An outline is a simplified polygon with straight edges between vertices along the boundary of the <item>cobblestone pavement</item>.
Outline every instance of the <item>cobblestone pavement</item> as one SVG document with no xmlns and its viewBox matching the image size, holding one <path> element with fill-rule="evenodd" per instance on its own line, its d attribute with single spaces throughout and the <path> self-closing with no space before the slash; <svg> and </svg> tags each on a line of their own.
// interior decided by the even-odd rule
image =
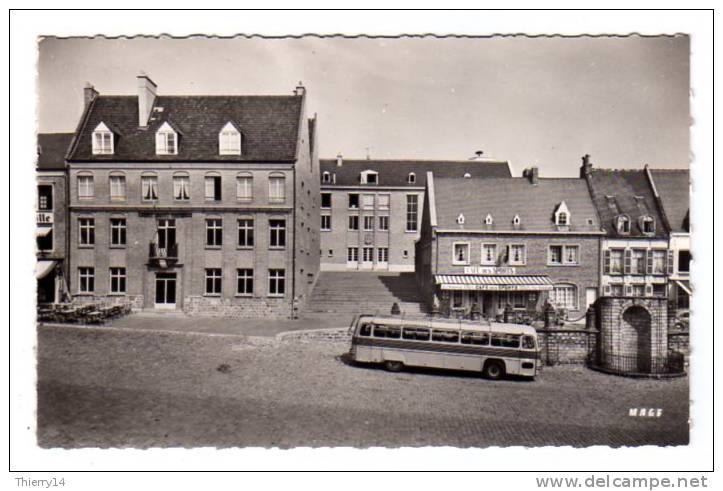
<svg viewBox="0 0 723 491">
<path fill-rule="evenodd" d="M 38 332 L 38 442 L 42 447 L 275 446 L 283 448 L 297 446 L 409 446 L 448 445 L 466 447 L 525 445 L 679 445 L 688 443 L 688 378 L 665 380 L 638 380 L 605 375 L 579 367 L 547 367 L 535 382 L 512 380 L 493 382 L 466 373 L 423 371 L 389 373 L 379 369 L 349 365 L 342 356 L 348 349 L 348 343 L 316 339 L 279 341 L 271 338 L 109 330 L 94 328 L 40 326 Z M 663 408 L 661 418 L 635 418 L 628 415 L 630 407 Z"/>
</svg>

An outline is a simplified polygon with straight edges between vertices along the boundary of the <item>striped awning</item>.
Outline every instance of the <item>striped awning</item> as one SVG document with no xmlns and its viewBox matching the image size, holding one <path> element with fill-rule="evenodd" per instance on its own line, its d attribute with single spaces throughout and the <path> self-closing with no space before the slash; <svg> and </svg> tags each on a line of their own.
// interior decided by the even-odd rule
<svg viewBox="0 0 723 491">
<path fill-rule="evenodd" d="M 692 291 L 690 286 L 690 282 L 685 280 L 675 280 L 675 283 L 689 295 L 689 296 L 692 295 Z"/>
<path fill-rule="evenodd" d="M 488 291 L 530 291 L 553 290 L 553 285 L 548 276 L 544 275 L 435 275 L 435 282 L 443 290 L 465 290 Z"/>
</svg>

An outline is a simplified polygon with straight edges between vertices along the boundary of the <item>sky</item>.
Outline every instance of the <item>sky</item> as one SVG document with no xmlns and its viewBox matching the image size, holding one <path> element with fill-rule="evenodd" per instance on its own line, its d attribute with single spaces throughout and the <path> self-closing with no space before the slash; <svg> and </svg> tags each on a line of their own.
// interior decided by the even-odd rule
<svg viewBox="0 0 723 491">
<path fill-rule="evenodd" d="M 537 38 L 507 36 L 480 38 L 435 38 L 353 39 L 306 37 L 301 39 L 213 38 L 169 39 L 44 39 L 39 42 L 38 75 L 38 132 L 73 132 L 81 115 L 83 86 L 89 81 L 102 94 L 136 95 L 136 76 L 142 69 L 157 83 L 159 95 L 229 94 L 233 95 L 290 94 L 300 80 L 307 89 L 307 115 L 318 114 L 319 145 L 321 157 L 372 158 L 467 159 L 480 149 L 487 157 L 510 161 L 515 175 L 531 165 L 539 166 L 541 176 L 577 176 L 582 155 L 590 154 L 595 166 L 616 168 L 629 167 L 687 168 L 689 163 L 689 39 L 685 37 L 625 37 Z"/>
</svg>

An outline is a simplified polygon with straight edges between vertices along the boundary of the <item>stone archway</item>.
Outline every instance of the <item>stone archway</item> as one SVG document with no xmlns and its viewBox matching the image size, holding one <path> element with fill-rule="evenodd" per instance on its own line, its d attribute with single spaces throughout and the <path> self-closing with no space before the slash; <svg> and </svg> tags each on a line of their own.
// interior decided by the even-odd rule
<svg viewBox="0 0 723 491">
<path fill-rule="evenodd" d="M 647 309 L 640 305 L 634 305 L 627 308 L 622 315 L 621 330 L 621 334 L 624 340 L 623 346 L 625 347 L 623 354 L 630 362 L 630 367 L 641 373 L 650 373 L 652 366 L 652 329 L 651 331 L 652 318 L 650 313 Z"/>
</svg>

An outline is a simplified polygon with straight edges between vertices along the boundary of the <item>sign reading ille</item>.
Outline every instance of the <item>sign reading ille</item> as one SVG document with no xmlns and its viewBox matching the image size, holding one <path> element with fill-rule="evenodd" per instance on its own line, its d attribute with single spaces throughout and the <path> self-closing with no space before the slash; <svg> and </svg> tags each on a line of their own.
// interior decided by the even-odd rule
<svg viewBox="0 0 723 491">
<path fill-rule="evenodd" d="M 44 212 L 37 212 L 36 215 L 36 223 L 39 224 L 52 224 L 53 222 L 53 215 L 52 213 Z"/>
<path fill-rule="evenodd" d="M 517 273 L 514 267 L 482 267 L 468 266 L 464 268 L 464 274 L 477 275 L 513 275 Z"/>
</svg>

